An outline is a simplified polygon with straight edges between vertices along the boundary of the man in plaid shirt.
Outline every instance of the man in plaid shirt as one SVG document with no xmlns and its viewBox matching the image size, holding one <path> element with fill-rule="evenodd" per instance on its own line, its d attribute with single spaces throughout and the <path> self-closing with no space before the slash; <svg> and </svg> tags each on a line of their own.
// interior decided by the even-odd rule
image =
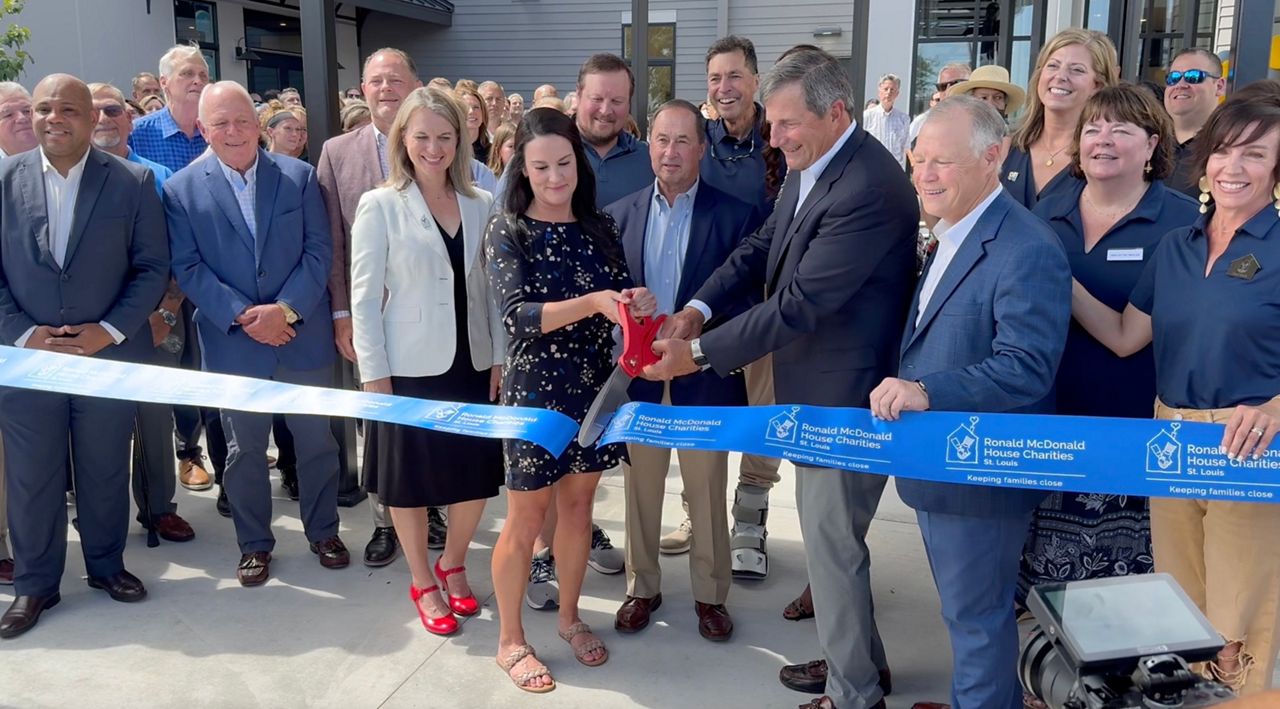
<svg viewBox="0 0 1280 709">
<path fill-rule="evenodd" d="M 159 59 L 160 81 L 167 106 L 159 111 L 139 118 L 133 125 L 133 131 L 129 139 L 130 148 L 144 158 L 162 164 L 176 173 L 205 151 L 208 145 L 199 132 L 196 124 L 199 96 L 209 82 L 209 70 L 201 51 L 196 47 L 179 45 L 170 49 Z"/>
</svg>

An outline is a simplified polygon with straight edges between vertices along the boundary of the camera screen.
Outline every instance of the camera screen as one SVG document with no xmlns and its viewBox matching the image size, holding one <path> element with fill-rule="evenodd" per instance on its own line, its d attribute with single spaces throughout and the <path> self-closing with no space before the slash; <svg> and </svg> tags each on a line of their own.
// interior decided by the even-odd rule
<svg viewBox="0 0 1280 709">
<path fill-rule="evenodd" d="M 1108 579 L 1112 583 L 1083 582 L 1063 585 L 1055 584 L 1039 592 L 1042 598 L 1082 656 L 1081 660 L 1100 659 L 1109 655 L 1137 650 L 1140 654 L 1171 651 L 1181 647 L 1220 644 L 1220 637 L 1201 621 L 1198 614 L 1161 574 Z"/>
</svg>

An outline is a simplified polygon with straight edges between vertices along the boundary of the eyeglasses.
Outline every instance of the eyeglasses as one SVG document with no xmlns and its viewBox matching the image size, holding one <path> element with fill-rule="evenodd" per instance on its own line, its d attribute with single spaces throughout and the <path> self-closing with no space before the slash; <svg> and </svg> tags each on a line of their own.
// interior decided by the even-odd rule
<svg viewBox="0 0 1280 709">
<path fill-rule="evenodd" d="M 125 109 L 117 104 L 111 104 L 101 107 L 101 112 L 110 118 L 117 118 L 125 113 Z"/>
<path fill-rule="evenodd" d="M 940 82 L 935 84 L 937 91 L 945 93 L 948 89 L 966 80 L 962 79 L 958 79 L 953 81 L 945 82 Z"/>
<path fill-rule="evenodd" d="M 1207 79 L 1217 79 L 1221 76 L 1214 75 L 1204 70 L 1196 69 L 1192 69 L 1184 71 L 1172 71 L 1166 77 L 1165 82 L 1168 87 L 1172 87 L 1178 84 L 1180 80 L 1185 80 L 1186 84 L 1197 85 L 1202 83 Z"/>
<path fill-rule="evenodd" d="M 749 158 L 754 155 L 756 146 L 755 139 L 756 132 L 752 129 L 751 136 L 751 140 L 749 148 L 746 153 L 740 153 L 723 156 L 718 155 L 716 151 L 716 146 L 721 141 L 714 141 L 710 142 L 711 154 L 714 159 L 724 162 L 733 162 Z"/>
</svg>

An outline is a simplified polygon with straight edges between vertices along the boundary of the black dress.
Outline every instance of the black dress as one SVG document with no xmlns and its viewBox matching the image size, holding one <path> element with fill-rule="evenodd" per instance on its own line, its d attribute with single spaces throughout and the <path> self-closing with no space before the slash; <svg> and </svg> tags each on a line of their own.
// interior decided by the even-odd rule
<svg viewBox="0 0 1280 709">
<path fill-rule="evenodd" d="M 618 290 L 631 286 L 615 224 L 610 219 L 608 239 L 599 241 L 584 235 L 578 223 L 550 223 L 519 217 L 526 234 L 517 234 L 502 214 L 490 221 L 485 242 L 491 291 L 498 300 L 509 340 L 501 398 L 503 405 L 535 407 L 559 411 L 580 422 L 613 369 L 613 324 L 600 314 L 548 333 L 541 332 L 542 304 L 561 301 L 606 289 Z M 557 459 L 538 445 L 518 440 L 505 440 L 506 484 L 512 490 L 535 490 L 551 485 L 566 474 L 603 471 L 623 461 L 626 448 L 620 444 L 582 448 L 574 440 Z"/>
<path fill-rule="evenodd" d="M 445 505 L 496 496 L 503 481 L 501 446 L 497 440 L 442 433 L 414 427 L 373 422 L 365 441 L 365 464 L 367 488 L 389 506 L 408 508 Z M 478 371 L 473 368 L 468 336 L 467 301 L 462 229 L 453 238 L 437 223 L 449 255 L 453 273 L 456 350 L 452 365 L 444 374 L 421 377 L 391 377 L 393 393 L 400 396 L 467 403 L 488 403 L 489 370 Z"/>
</svg>

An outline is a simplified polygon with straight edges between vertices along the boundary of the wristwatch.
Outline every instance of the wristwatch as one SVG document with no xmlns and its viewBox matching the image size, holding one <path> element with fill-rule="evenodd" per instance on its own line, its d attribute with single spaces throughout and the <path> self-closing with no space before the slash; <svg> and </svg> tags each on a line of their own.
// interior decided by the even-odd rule
<svg viewBox="0 0 1280 709">
<path fill-rule="evenodd" d="M 300 316 L 293 308 L 283 301 L 277 301 L 277 305 L 284 311 L 286 324 L 292 325 L 300 320 Z"/>
<path fill-rule="evenodd" d="M 707 357 L 702 351 L 700 344 L 700 338 L 696 338 L 690 342 L 692 358 L 696 366 L 703 370 L 707 369 L 710 365 Z"/>
<path fill-rule="evenodd" d="M 162 307 L 157 309 L 157 313 L 161 316 L 162 320 L 167 326 L 172 327 L 176 326 L 177 322 L 177 318 L 176 314 Z"/>
</svg>

